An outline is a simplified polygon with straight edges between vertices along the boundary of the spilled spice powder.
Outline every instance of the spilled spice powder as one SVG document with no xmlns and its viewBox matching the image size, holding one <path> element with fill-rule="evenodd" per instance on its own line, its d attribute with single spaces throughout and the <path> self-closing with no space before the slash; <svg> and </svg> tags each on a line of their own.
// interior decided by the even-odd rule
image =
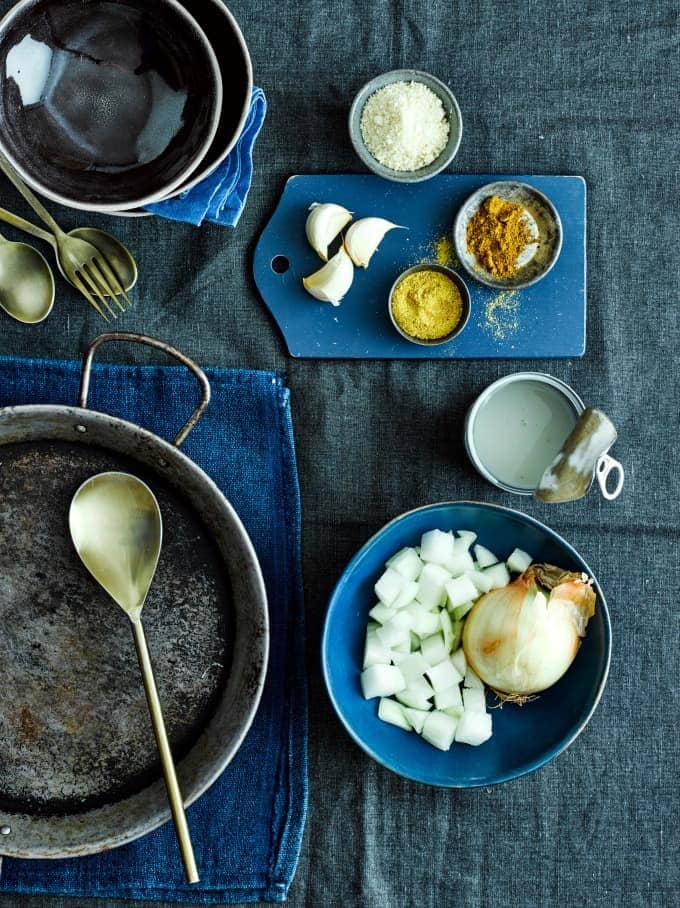
<svg viewBox="0 0 680 908">
<path fill-rule="evenodd" d="M 421 340 L 437 340 L 445 337 L 452 332 L 461 319 L 463 308 L 461 293 L 456 285 L 447 275 L 435 270 L 422 270 L 408 275 L 398 283 L 392 297 L 392 312 L 395 320 L 401 329 L 411 337 Z"/>
<path fill-rule="evenodd" d="M 459 266 L 455 252 L 455 248 L 451 237 L 447 235 L 443 235 L 434 241 L 434 249 L 436 260 L 440 265 L 449 267 L 454 266 Z"/>
<path fill-rule="evenodd" d="M 509 335 L 515 332 L 519 327 L 518 311 L 519 305 L 519 291 L 514 290 L 501 292 L 485 304 L 483 328 L 490 333 L 497 340 L 504 340 Z"/>
<path fill-rule="evenodd" d="M 520 204 L 494 196 L 485 199 L 468 223 L 466 236 L 468 252 L 474 255 L 479 265 L 491 274 L 499 278 L 512 278 L 517 274 L 518 268 L 517 262 L 518 258 L 527 245 L 535 241 L 526 219 L 526 209 Z"/>
</svg>

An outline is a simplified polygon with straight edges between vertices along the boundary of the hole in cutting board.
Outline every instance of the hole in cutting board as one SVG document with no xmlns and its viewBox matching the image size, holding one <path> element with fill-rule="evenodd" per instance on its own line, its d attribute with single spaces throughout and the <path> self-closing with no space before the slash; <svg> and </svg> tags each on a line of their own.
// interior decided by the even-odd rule
<svg viewBox="0 0 680 908">
<path fill-rule="evenodd" d="M 276 255 L 271 261 L 271 267 L 274 272 L 278 274 L 284 274 L 290 268 L 290 263 L 287 257 L 282 255 Z"/>
</svg>

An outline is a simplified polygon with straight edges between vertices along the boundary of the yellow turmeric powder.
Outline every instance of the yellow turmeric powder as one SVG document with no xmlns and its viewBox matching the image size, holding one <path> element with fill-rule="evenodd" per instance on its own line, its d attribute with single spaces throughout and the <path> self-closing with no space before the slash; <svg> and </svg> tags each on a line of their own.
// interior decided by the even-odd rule
<svg viewBox="0 0 680 908">
<path fill-rule="evenodd" d="M 426 269 L 412 273 L 399 282 L 392 295 L 392 312 L 396 322 L 405 333 L 420 340 L 439 340 L 451 333 L 461 320 L 463 305 L 461 294 L 455 283 L 445 274 L 439 271 Z"/>
<path fill-rule="evenodd" d="M 468 252 L 474 255 L 479 265 L 488 272 L 499 278 L 513 278 L 518 272 L 518 258 L 527 245 L 535 241 L 527 222 L 525 209 L 520 204 L 494 196 L 487 197 L 469 222 L 467 228 L 467 244 Z"/>
</svg>

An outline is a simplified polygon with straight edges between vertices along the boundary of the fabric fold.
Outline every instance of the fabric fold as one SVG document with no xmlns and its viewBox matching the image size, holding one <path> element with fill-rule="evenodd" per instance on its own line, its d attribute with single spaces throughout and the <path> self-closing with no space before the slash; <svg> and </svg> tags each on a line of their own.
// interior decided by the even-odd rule
<svg viewBox="0 0 680 908">
<path fill-rule="evenodd" d="M 253 147 L 264 121 L 267 107 L 264 92 L 256 86 L 252 94 L 250 108 L 242 131 L 234 147 L 223 162 L 194 187 L 173 198 L 148 205 L 145 210 L 165 218 L 199 226 L 206 220 L 219 225 L 233 227 L 237 224 L 245 206 L 253 175 Z"/>
</svg>

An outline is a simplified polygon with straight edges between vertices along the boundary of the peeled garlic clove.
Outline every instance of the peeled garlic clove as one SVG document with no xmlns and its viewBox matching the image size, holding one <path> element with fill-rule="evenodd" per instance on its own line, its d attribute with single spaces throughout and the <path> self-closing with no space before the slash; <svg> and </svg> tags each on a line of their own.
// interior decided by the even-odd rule
<svg viewBox="0 0 680 908">
<path fill-rule="evenodd" d="M 333 203 L 315 203 L 310 206 L 310 211 L 306 223 L 306 233 L 309 243 L 324 262 L 328 260 L 328 246 L 352 218 L 352 213 L 343 207 Z"/>
<path fill-rule="evenodd" d="M 357 220 L 348 230 L 344 241 L 345 247 L 352 260 L 357 267 L 367 267 L 372 256 L 377 249 L 385 234 L 392 229 L 406 229 L 387 220 L 376 217 L 368 217 Z"/>
<path fill-rule="evenodd" d="M 319 300 L 332 303 L 334 306 L 338 306 L 352 284 L 354 273 L 352 262 L 343 246 L 324 266 L 313 274 L 303 279 L 303 285 L 307 292 Z"/>
</svg>

